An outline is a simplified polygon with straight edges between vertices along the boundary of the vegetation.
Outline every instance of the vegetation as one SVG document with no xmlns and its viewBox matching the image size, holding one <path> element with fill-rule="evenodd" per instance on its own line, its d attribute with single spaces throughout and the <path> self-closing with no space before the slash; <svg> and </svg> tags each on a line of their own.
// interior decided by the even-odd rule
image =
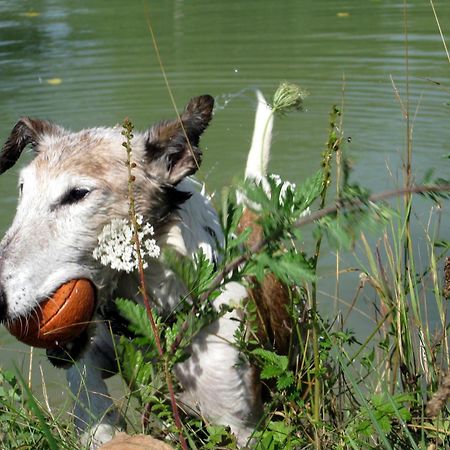
<svg viewBox="0 0 450 450">
<path fill-rule="evenodd" d="M 164 255 L 188 285 L 193 298 L 198 300 L 193 306 L 187 301 L 175 324 L 165 324 L 161 318 L 155 321 L 163 332 L 164 357 L 160 366 L 145 361 L 158 361 L 158 353 L 147 315 L 142 308 L 120 299 L 118 306 L 139 337 L 139 344 L 149 346 L 144 352 L 123 337 L 119 352 L 127 369 L 123 373 L 146 416 L 144 423 L 152 434 L 164 435 L 177 429 L 168 404 L 164 367 L 175 363 L 185 356 L 184 351 L 199 328 L 214 319 L 216 313 L 209 306 L 223 280 L 260 280 L 269 272 L 292 288 L 290 312 L 294 325 L 289 355 L 277 354 L 275 348 L 258 339 L 258 331 L 255 327 L 256 306 L 248 303 L 246 318 L 236 336 L 236 343 L 245 358 L 260 366 L 262 380 L 269 392 L 265 418 L 254 435 L 253 447 L 262 449 L 293 448 L 444 448 L 449 437 L 449 412 L 445 404 L 448 388 L 441 387 L 440 399 L 429 402 L 432 395 L 442 385 L 448 364 L 447 307 L 448 286 L 444 286 L 444 272 L 440 268 L 450 243 L 433 239 L 431 228 L 424 230 L 428 251 L 428 262 L 417 261 L 409 232 L 411 217 L 411 193 L 417 192 L 428 197 L 436 209 L 446 197 L 450 186 L 446 180 L 425 181 L 420 187 L 406 182 L 404 188 L 374 196 L 350 180 L 349 164 L 341 149 L 340 110 L 334 105 L 330 117 L 330 134 L 319 171 L 299 187 L 281 182 L 278 176 L 269 176 L 270 196 L 262 186 L 244 184 L 239 187 L 251 204 L 262 205 L 258 212 L 264 238 L 242 255 L 242 248 L 249 230 L 236 238 L 236 227 L 243 209 L 234 203 L 230 194 L 224 201 L 223 222 L 227 235 L 222 264 L 216 271 L 200 253 L 194 263 L 187 261 L 180 263 Z M 332 323 L 320 316 L 316 296 L 321 279 L 318 267 L 324 237 L 336 251 L 343 249 L 352 251 L 358 262 L 359 283 L 353 300 L 345 310 L 339 310 Z M 223 428 L 185 417 L 183 426 L 188 448 L 235 448 L 233 437 Z M 374 328 L 362 342 L 348 326 L 347 320 L 362 295 L 371 296 Z M 338 196 L 330 206 L 326 206 L 326 198 L 333 174 L 332 163 L 340 160 Z M 313 223 L 314 242 L 310 249 L 304 244 L 303 226 Z M 380 200 L 401 195 L 406 198 L 406 213 L 402 204 L 394 207 Z M 375 242 L 367 236 L 367 229 L 385 229 Z M 432 325 L 428 319 L 434 303 L 439 323 Z M 309 211 L 318 203 L 318 212 Z"/>
<path fill-rule="evenodd" d="M 223 281 L 238 280 L 245 283 L 261 279 L 269 272 L 291 287 L 290 314 L 294 323 L 289 354 L 278 354 L 273 346 L 259 339 L 255 324 L 256 308 L 251 302 L 246 305 L 246 318 L 236 335 L 236 344 L 244 357 L 259 366 L 268 397 L 264 418 L 254 436 L 252 447 L 260 449 L 309 448 L 387 448 L 450 448 L 449 379 L 445 374 L 449 367 L 448 314 L 450 262 L 443 268 L 450 242 L 438 239 L 439 211 L 450 189 L 448 181 L 427 179 L 420 186 L 407 182 L 399 190 L 373 195 L 352 181 L 347 158 L 342 149 L 341 114 L 338 106 L 332 106 L 329 137 L 318 172 L 297 187 L 274 176 L 268 177 L 270 196 L 262 187 L 244 183 L 238 187 L 252 203 L 261 205 L 259 216 L 264 238 L 243 254 L 242 247 L 249 230 L 236 237 L 236 228 L 243 211 L 230 193 L 223 200 L 222 220 L 227 239 L 221 266 L 214 269 L 201 252 L 193 261 L 178 261 L 168 252 L 161 255 L 184 279 L 195 303 L 185 302 L 174 323 L 165 323 L 148 302 L 146 309 L 121 298 L 116 301 L 119 310 L 129 323 L 134 340 L 122 337 L 117 351 L 121 361 L 121 371 L 136 402 L 126 404 L 123 411 L 132 429 L 168 439 L 185 448 L 236 448 L 234 438 L 226 428 L 183 415 L 175 401 L 171 367 L 186 356 L 185 350 L 199 329 L 222 313 L 213 310 L 211 303 Z M 37 402 L 19 373 L 3 372 L 0 376 L 1 413 L 0 426 L 3 448 L 75 448 L 76 435 L 64 416 L 54 416 L 50 409 Z M 318 265 L 325 243 L 340 256 L 344 251 L 353 254 L 357 265 L 351 269 L 359 274 L 354 297 L 338 307 L 332 320 L 319 314 L 317 296 L 322 280 Z M 426 243 L 427 257 L 417 255 L 409 229 L 413 215 L 412 192 L 426 197 L 431 209 L 429 222 L 423 229 L 423 239 Z M 357 336 L 349 327 L 348 319 L 362 298 L 369 299 L 373 315 L 360 311 L 372 327 L 367 336 Z M 334 175 L 337 179 L 336 198 L 330 202 L 327 198 Z M 128 152 L 132 126 L 127 121 L 124 132 Z M 130 211 L 133 218 L 132 168 L 130 164 Z M 346 269 L 340 268 L 336 276 L 337 284 Z M 398 199 L 396 203 L 386 204 L 388 198 Z M 305 234 L 312 234 L 313 240 L 304 240 Z M 140 227 L 134 218 L 135 233 Z"/>
</svg>

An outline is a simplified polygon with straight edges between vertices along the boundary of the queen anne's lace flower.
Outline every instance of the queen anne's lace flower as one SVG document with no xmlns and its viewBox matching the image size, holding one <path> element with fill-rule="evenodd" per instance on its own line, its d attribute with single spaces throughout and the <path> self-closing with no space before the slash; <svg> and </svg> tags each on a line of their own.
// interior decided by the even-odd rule
<svg viewBox="0 0 450 450">
<path fill-rule="evenodd" d="M 105 226 L 98 237 L 98 245 L 93 252 L 93 256 L 96 260 L 100 260 L 101 264 L 105 266 L 111 266 L 112 269 L 129 273 L 138 268 L 138 261 L 136 249 L 133 237 L 133 229 L 132 225 L 128 219 L 113 219 L 110 223 Z M 160 249 L 155 240 L 150 238 L 154 233 L 153 227 L 147 223 L 143 224 L 143 215 L 137 215 L 136 219 L 139 226 L 138 236 L 140 243 L 140 251 L 143 261 L 143 268 L 148 268 L 148 258 L 158 258 L 160 254 Z"/>
</svg>

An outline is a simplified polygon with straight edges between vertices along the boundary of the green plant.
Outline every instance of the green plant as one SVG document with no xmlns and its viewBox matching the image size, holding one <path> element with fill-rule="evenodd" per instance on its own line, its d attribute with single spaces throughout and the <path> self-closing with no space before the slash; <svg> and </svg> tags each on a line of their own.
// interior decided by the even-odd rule
<svg viewBox="0 0 450 450">
<path fill-rule="evenodd" d="M 17 368 L 14 372 L 6 370 L 0 370 L 0 440 L 1 448 L 7 449 L 26 448 L 34 448 L 40 450 L 47 450 L 81 448 L 70 422 L 59 414 L 55 416 L 51 414 L 34 395 Z"/>
</svg>

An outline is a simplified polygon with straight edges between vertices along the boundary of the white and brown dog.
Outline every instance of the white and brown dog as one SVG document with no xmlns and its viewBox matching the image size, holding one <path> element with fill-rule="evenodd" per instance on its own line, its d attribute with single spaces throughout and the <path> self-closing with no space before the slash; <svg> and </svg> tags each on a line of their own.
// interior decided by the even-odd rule
<svg viewBox="0 0 450 450">
<path fill-rule="evenodd" d="M 20 196 L 15 219 L 0 244 L 0 318 L 3 322 L 29 316 L 37 305 L 68 280 L 83 278 L 93 281 L 97 292 L 97 315 L 92 326 L 72 343 L 49 353 L 51 360 L 58 365 L 59 352 L 66 352 L 75 362 L 66 370 L 69 385 L 76 399 L 74 413 L 76 423 L 94 448 L 111 439 L 121 420 L 107 391 L 104 377 L 116 371 L 114 341 L 99 311 L 118 296 L 141 302 L 136 273 L 120 273 L 102 265 L 92 257 L 99 234 L 112 218 L 128 218 L 128 176 L 121 128 L 92 128 L 73 133 L 50 122 L 24 117 L 15 125 L 0 154 L 0 174 L 13 166 L 26 146 L 32 145 L 35 157 L 20 173 L 19 184 Z M 200 249 L 213 261 L 219 257 L 218 247 L 223 243 L 223 235 L 217 215 L 206 197 L 199 192 L 197 184 L 189 178 L 197 169 L 202 156 L 198 146 L 200 136 L 211 121 L 214 99 L 205 94 L 191 100 L 178 120 L 161 122 L 142 133 L 136 133 L 132 141 L 137 211 L 153 226 L 158 245 L 170 247 L 181 255 L 190 257 Z M 173 369 L 181 387 L 180 402 L 215 423 L 229 425 L 241 446 L 246 443 L 261 416 L 262 408 L 257 371 L 239 357 L 239 350 L 233 345 L 235 332 L 239 324 L 237 311 L 231 311 L 205 327 L 195 338 L 189 350 L 191 356 Z M 160 315 L 169 315 L 187 294 L 185 286 L 171 270 L 157 259 L 150 261 L 146 273 L 149 293 Z M 260 94 L 253 142 L 247 167 L 247 176 L 258 180 L 264 176 L 267 164 L 271 130 L 270 110 Z M 213 301 L 217 308 L 223 303 L 236 305 L 249 296 L 246 288 L 235 282 L 223 285 L 222 294 Z M 281 317 L 281 328 L 286 330 L 286 318 Z M 277 290 L 266 295 L 268 304 Z M 278 313 L 286 307 L 277 305 Z"/>
</svg>

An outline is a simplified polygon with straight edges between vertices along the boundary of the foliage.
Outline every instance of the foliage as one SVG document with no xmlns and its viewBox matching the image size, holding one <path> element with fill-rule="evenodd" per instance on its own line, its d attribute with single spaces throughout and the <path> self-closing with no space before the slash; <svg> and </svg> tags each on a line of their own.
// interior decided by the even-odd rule
<svg viewBox="0 0 450 450">
<path fill-rule="evenodd" d="M 369 267 L 360 259 L 361 283 L 375 290 L 379 300 L 374 300 L 377 320 L 373 331 L 364 342 L 359 342 L 353 330 L 345 328 L 341 313 L 333 323 L 324 322 L 316 308 L 309 311 L 310 323 L 299 323 L 298 305 L 309 304 L 310 284 L 320 282 L 316 261 L 319 255 L 298 249 L 302 235 L 297 228 L 299 221 L 308 219 L 311 207 L 324 196 L 325 177 L 324 171 L 319 171 L 300 186 L 286 185 L 276 177 L 268 177 L 269 188 L 245 183 L 238 188 L 252 205 L 258 205 L 259 222 L 263 231 L 263 245 L 255 252 L 249 251 L 242 263 L 226 277 L 247 283 L 252 276 L 261 281 L 267 273 L 273 273 L 283 282 L 293 287 L 292 312 L 304 345 L 289 355 L 279 354 L 258 340 L 253 324 L 257 313 L 254 304 L 248 303 L 246 312 L 249 325 L 242 325 L 236 334 L 236 344 L 244 356 L 260 367 L 260 378 L 270 393 L 264 422 L 254 434 L 252 446 L 258 449 L 301 448 L 316 443 L 316 434 L 324 448 L 421 448 L 431 442 L 445 442 L 448 419 L 428 425 L 422 412 L 427 390 L 436 388 L 441 370 L 436 364 L 433 376 L 419 385 L 420 371 L 417 358 L 426 358 L 430 372 L 432 362 L 445 359 L 446 338 L 442 335 L 434 344 L 414 302 L 425 279 L 419 275 L 411 280 L 402 280 L 398 270 L 402 252 L 395 256 L 392 244 L 399 236 L 388 237 L 388 231 L 383 231 L 388 223 L 394 232 L 396 220 L 401 231 L 402 214 L 387 204 L 372 202 L 370 193 L 354 183 L 343 185 L 334 211 L 314 222 L 312 233 L 319 241 L 326 237 L 328 246 L 340 249 L 354 249 L 361 239 Z M 150 404 L 153 417 L 150 428 L 153 434 L 167 434 L 173 427 L 167 404 L 163 402 L 165 389 L 155 350 L 142 352 L 136 343 L 154 348 L 143 308 L 121 300 L 118 305 L 138 339 L 131 342 L 122 340 L 120 345 L 125 377 L 142 406 Z M 222 265 L 215 270 L 200 251 L 194 261 L 180 261 L 169 253 L 164 255 L 165 261 L 183 279 L 194 299 L 201 298 L 217 275 L 235 258 L 242 255 L 242 247 L 251 230 L 244 230 L 240 236 L 235 233 L 243 210 L 228 198 L 223 219 L 227 245 L 224 250 Z M 183 352 L 200 329 L 217 318 L 210 301 L 215 296 L 214 291 L 209 299 L 197 305 L 182 300 L 177 310 L 177 320 L 169 324 L 158 321 L 172 365 L 184 357 Z M 234 439 L 226 428 L 219 426 L 203 426 L 198 420 L 184 417 L 190 448 L 234 448 Z M 383 235 L 387 268 L 373 252 L 366 235 L 368 230 Z M 414 346 L 412 323 L 427 334 L 421 337 L 433 346 L 421 348 L 421 354 Z M 312 390 L 320 380 L 319 420 L 314 419 L 315 401 Z M 433 254 L 427 270 L 438 281 L 436 262 L 440 257 Z M 311 348 L 312 324 L 317 327 L 317 361 Z M 337 137 L 330 138 L 334 152 Z M 445 240 L 436 243 L 446 251 Z M 437 285 L 435 295 L 440 295 L 441 287 Z M 436 248 L 430 238 L 430 249 Z M 298 355 L 293 364 L 292 354 Z M 442 303 L 442 314 L 447 311 Z M 449 417 L 445 410 L 442 417 Z"/>
<path fill-rule="evenodd" d="M 388 204 L 384 195 L 375 196 L 351 179 L 350 165 L 342 147 L 341 110 L 333 105 L 330 116 L 328 141 L 317 172 L 298 186 L 282 182 L 278 176 L 268 176 L 265 185 L 243 182 L 236 188 L 257 213 L 263 239 L 249 248 L 244 247 L 251 230 L 236 231 L 243 212 L 231 193 L 223 201 L 223 223 L 225 243 L 220 264 L 216 268 L 200 250 L 193 260 L 184 260 L 168 251 L 163 251 L 162 258 L 187 286 L 189 298 L 182 298 L 173 314 L 162 318 L 156 311 L 123 299 L 117 299 L 117 308 L 127 322 L 132 338 L 122 336 L 117 346 L 120 369 L 135 403 L 128 403 L 124 412 L 133 428 L 175 442 L 180 429 L 168 399 L 173 397 L 168 386 L 172 367 L 188 356 L 186 351 L 197 333 L 229 309 L 214 309 L 212 303 L 224 281 L 235 280 L 249 286 L 271 273 L 289 288 L 292 324 L 290 348 L 286 355 L 279 353 L 275 347 L 260 339 L 256 325 L 258 314 L 256 305 L 249 301 L 245 309 L 246 322 L 241 322 L 235 335 L 235 344 L 245 358 L 258 367 L 267 400 L 262 421 L 252 437 L 251 447 L 257 449 L 281 449 L 314 448 L 359 449 L 450 448 L 450 407 L 444 404 L 433 417 L 426 415 L 425 405 L 442 383 L 444 372 L 449 369 L 448 296 L 440 266 L 448 253 L 449 243 L 429 226 L 422 231 L 427 253 L 418 254 L 408 233 L 413 205 Z M 49 433 L 54 421 L 32 396 L 24 383 L 8 372 L 0 373 L 0 428 L 6 448 L 29 446 L 36 448 L 55 448 L 53 438 L 61 448 L 70 448 L 65 427 L 61 427 L 55 439 Z M 359 274 L 354 295 L 333 312 L 331 320 L 318 308 L 318 295 L 323 278 L 319 265 L 320 257 L 331 249 L 353 257 L 349 272 Z M 182 431 L 189 449 L 237 448 L 235 438 L 226 427 L 205 423 L 201 419 L 185 416 Z M 433 206 L 441 208 L 448 197 L 448 180 L 431 180 L 431 172 L 425 177 L 423 193 Z M 362 337 L 347 326 L 348 316 L 362 314 L 371 332 Z M 299 109 L 304 98 L 300 91 L 279 94 L 287 109 Z M 330 201 L 328 189 L 336 176 L 336 198 Z M 433 323 L 427 317 L 431 304 L 438 319 Z M 336 276 L 338 285 L 345 272 L 341 269 Z M 373 312 L 361 310 L 361 304 L 369 305 Z M 133 419 L 135 409 L 142 420 Z M 390 196 L 409 193 L 400 191 Z"/>
<path fill-rule="evenodd" d="M 47 450 L 81 448 L 72 425 L 57 416 L 52 416 L 47 410 L 34 396 L 19 371 L 14 372 L 7 370 L 0 370 L 0 443 L 2 449 L 31 448 L 39 450 Z"/>
</svg>

